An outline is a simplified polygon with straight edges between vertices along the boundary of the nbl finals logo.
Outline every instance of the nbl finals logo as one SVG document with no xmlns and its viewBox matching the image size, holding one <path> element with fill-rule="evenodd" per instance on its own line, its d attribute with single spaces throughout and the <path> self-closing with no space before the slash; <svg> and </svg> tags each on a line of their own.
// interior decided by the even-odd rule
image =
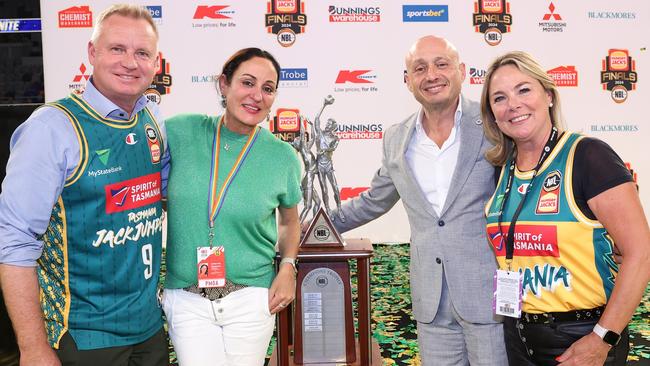
<svg viewBox="0 0 650 366">
<path fill-rule="evenodd" d="M 601 82 L 604 90 L 610 91 L 612 99 L 617 103 L 622 103 L 626 101 L 629 91 L 635 90 L 637 79 L 637 74 L 635 70 L 635 62 L 629 54 L 628 50 L 616 49 L 610 49 L 606 58 L 602 61 Z"/>
<path fill-rule="evenodd" d="M 484 34 L 484 38 L 487 43 L 492 46 L 496 46 L 501 42 L 503 33 L 508 33 L 512 24 L 512 15 L 510 14 L 509 3 L 505 0 L 479 0 L 474 3 L 473 24 L 476 32 Z"/>
<path fill-rule="evenodd" d="M 304 2 L 301 0 L 272 0 L 267 3 L 267 12 L 265 15 L 265 23 L 268 33 L 276 34 L 279 44 L 284 47 L 291 47 L 295 42 L 297 34 L 304 33 L 307 22 L 307 17 L 304 8 Z"/>
</svg>

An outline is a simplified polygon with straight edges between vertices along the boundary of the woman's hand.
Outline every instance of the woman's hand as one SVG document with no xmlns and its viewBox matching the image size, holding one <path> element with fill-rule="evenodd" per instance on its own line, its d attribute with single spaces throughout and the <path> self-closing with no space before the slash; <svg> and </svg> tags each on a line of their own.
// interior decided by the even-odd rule
<svg viewBox="0 0 650 366">
<path fill-rule="evenodd" d="M 606 359 L 608 352 L 612 348 L 597 335 L 592 332 L 573 343 L 561 356 L 556 358 L 556 361 L 560 362 L 557 366 L 602 366 Z"/>
<path fill-rule="evenodd" d="M 293 268 L 290 264 L 282 264 L 279 271 L 274 280 L 269 290 L 269 309 L 272 315 L 283 310 L 295 299 L 296 287 L 295 276 Z"/>
</svg>

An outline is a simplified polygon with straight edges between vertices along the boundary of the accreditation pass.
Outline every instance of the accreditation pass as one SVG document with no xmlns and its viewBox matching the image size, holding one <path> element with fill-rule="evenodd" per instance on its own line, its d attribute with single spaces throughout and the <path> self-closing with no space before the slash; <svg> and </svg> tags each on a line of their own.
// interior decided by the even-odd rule
<svg viewBox="0 0 650 366">
<path fill-rule="evenodd" d="M 493 307 L 496 314 L 506 316 L 517 318 L 521 317 L 522 283 L 521 274 L 517 271 L 497 270 L 494 279 L 494 283 L 495 287 Z"/>
</svg>

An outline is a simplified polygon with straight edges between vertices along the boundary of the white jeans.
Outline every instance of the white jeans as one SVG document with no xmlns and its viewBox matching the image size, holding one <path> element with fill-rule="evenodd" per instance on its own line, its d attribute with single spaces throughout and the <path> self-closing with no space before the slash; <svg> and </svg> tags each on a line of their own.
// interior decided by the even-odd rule
<svg viewBox="0 0 650 366">
<path fill-rule="evenodd" d="M 179 289 L 165 289 L 163 296 L 163 308 L 167 318 L 169 335 L 173 344 L 180 366 L 258 366 L 263 365 L 271 336 L 273 332 L 275 316 L 270 314 L 268 306 L 268 288 L 248 287 L 231 293 L 222 299 L 211 301 L 199 295 Z"/>
</svg>

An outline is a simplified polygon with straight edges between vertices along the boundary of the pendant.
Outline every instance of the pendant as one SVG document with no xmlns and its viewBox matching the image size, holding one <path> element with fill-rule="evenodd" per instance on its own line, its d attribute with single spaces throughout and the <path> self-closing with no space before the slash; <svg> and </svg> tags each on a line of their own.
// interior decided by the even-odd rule
<svg viewBox="0 0 650 366">
<path fill-rule="evenodd" d="M 224 146 L 224 149 L 227 151 L 231 150 L 230 149 L 229 143 L 228 145 L 227 142 Z"/>
</svg>

